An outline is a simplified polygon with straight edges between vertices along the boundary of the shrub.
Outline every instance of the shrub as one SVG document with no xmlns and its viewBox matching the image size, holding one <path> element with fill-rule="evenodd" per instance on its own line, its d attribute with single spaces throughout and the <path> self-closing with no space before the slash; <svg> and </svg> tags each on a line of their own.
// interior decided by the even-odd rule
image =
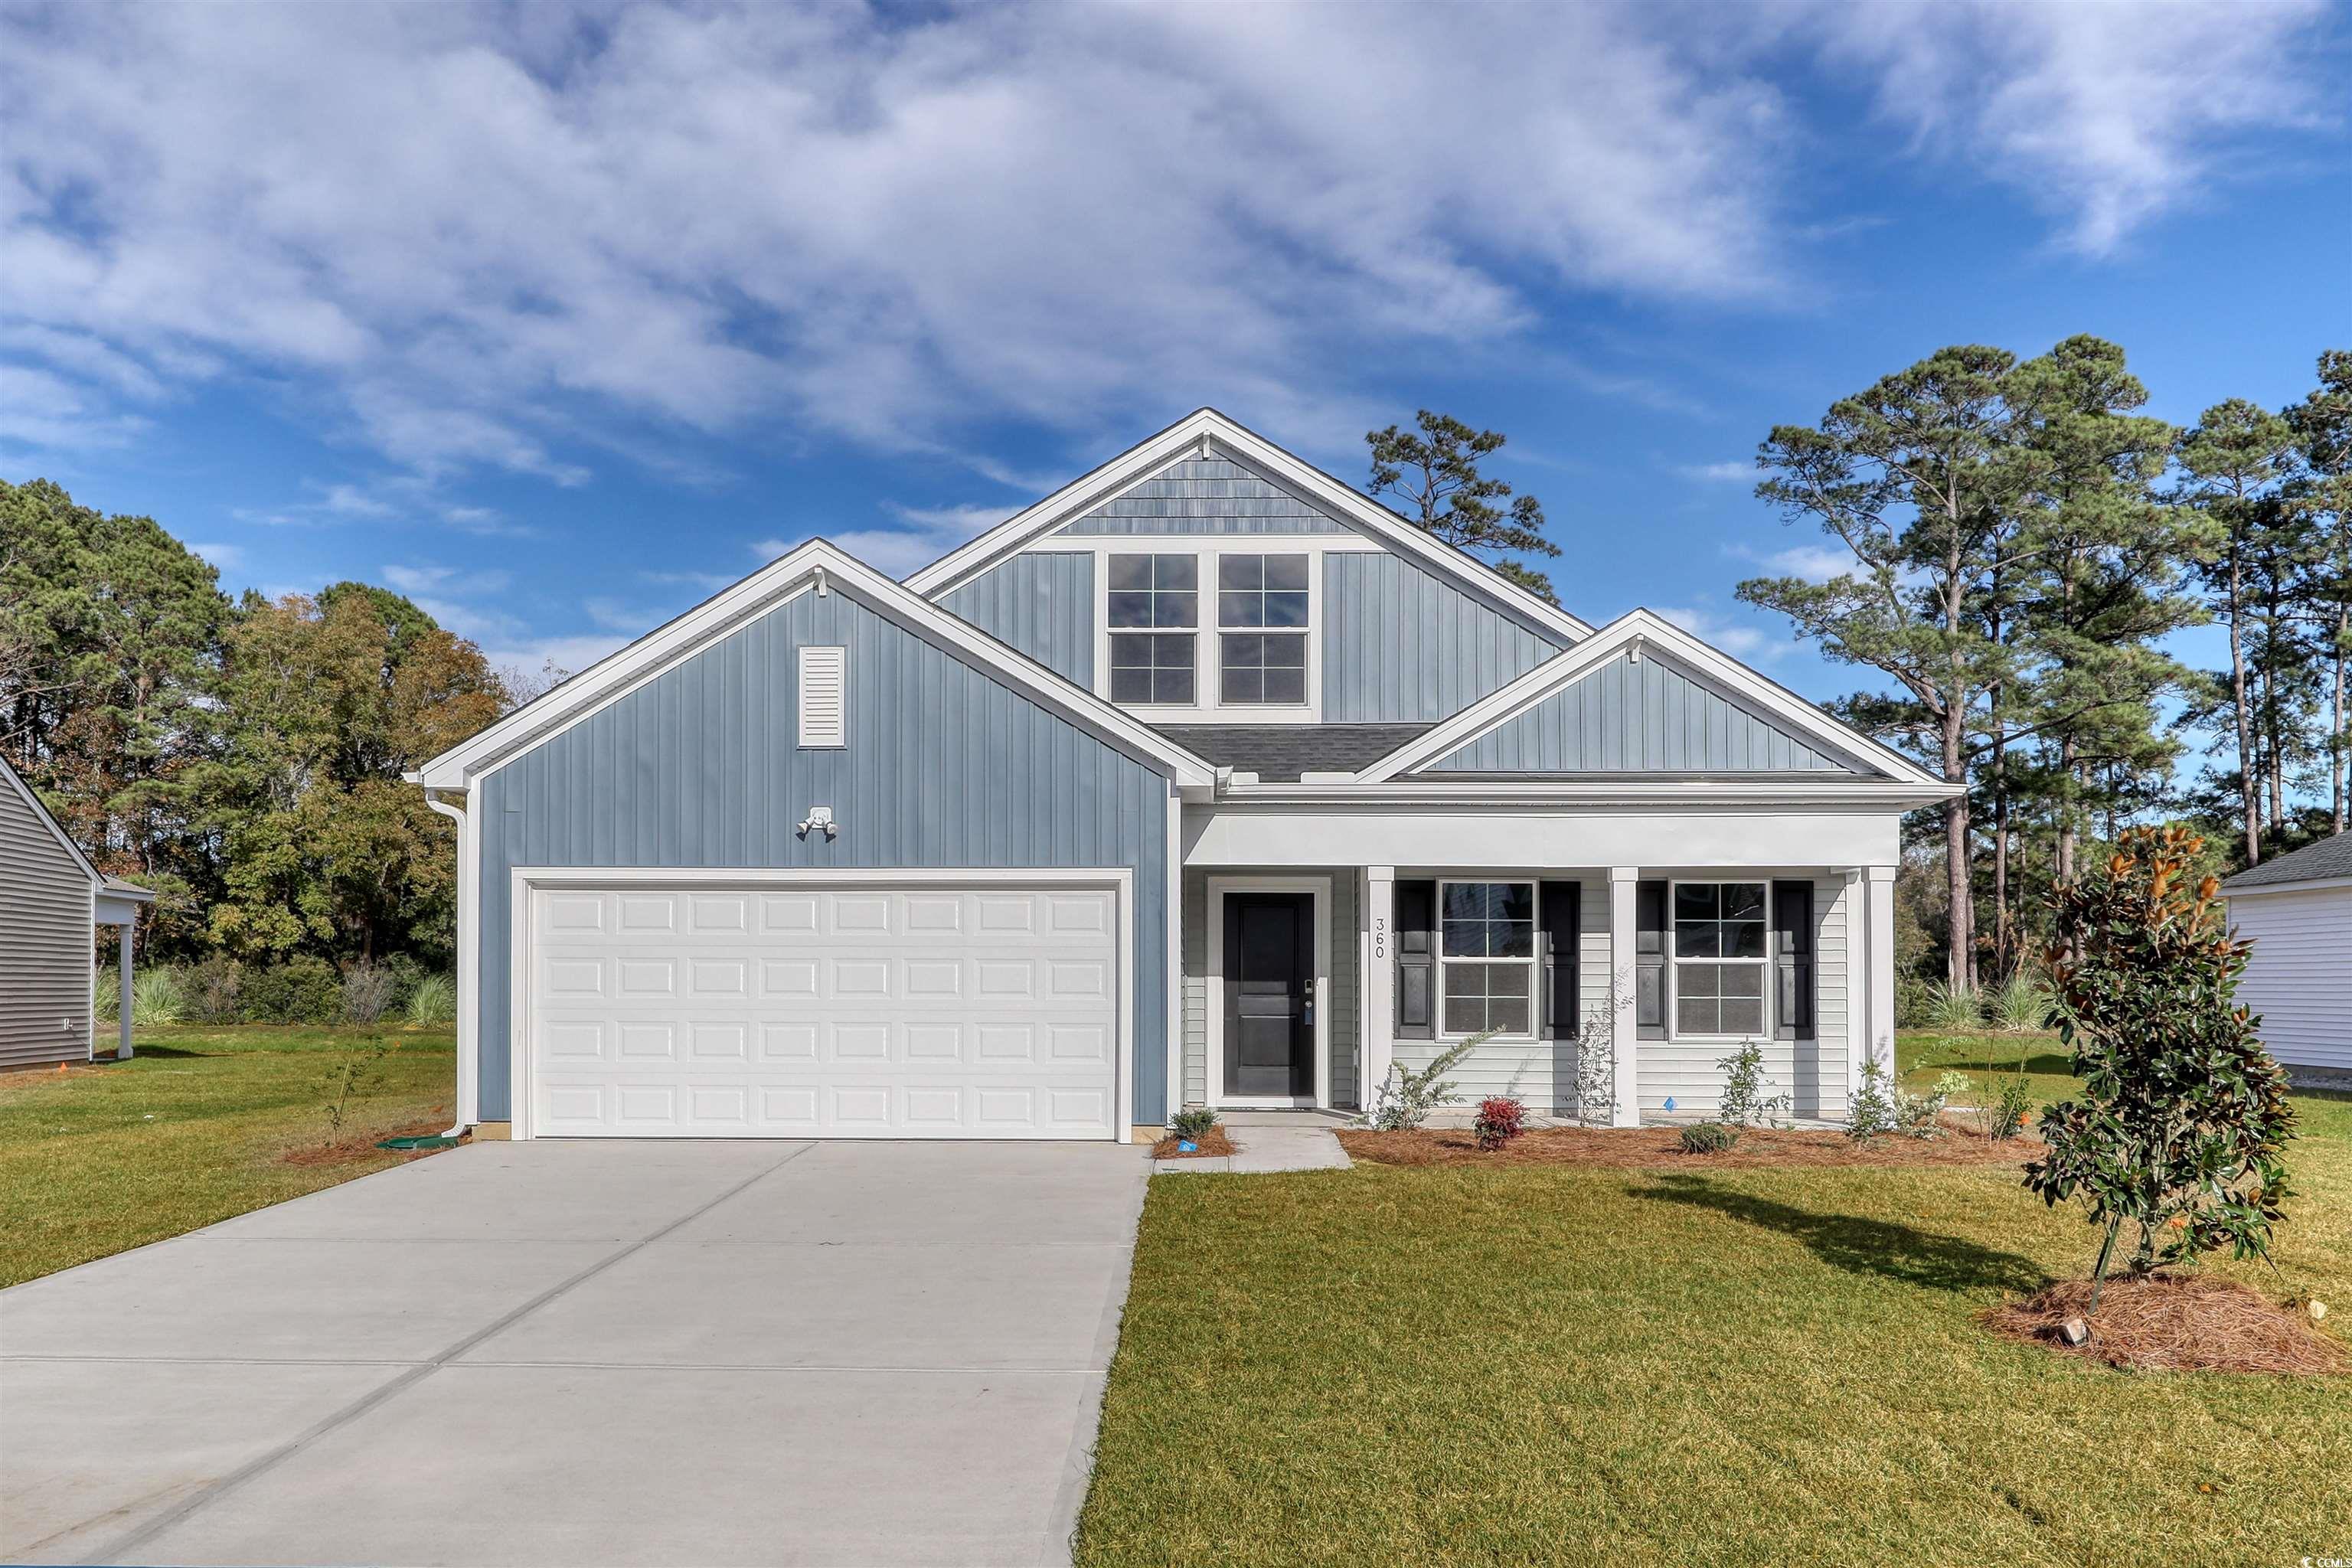
<svg viewBox="0 0 2352 1568">
<path fill-rule="evenodd" d="M 1971 1033 L 1980 1028 L 1984 1021 L 1983 999 L 1978 991 L 1965 984 L 1931 982 L 1927 988 L 1926 1009 L 1927 1026 L 1944 1033 Z"/>
<path fill-rule="evenodd" d="M 95 1020 L 101 1022 L 114 1022 L 120 1019 L 120 967 L 109 965 L 99 968 L 94 980 L 93 1007 Z"/>
<path fill-rule="evenodd" d="M 1927 981 L 1914 974 L 1901 973 L 1896 978 L 1895 1006 L 1897 1026 L 1905 1029 L 1926 1028 L 1931 1026 L 1934 987 Z"/>
<path fill-rule="evenodd" d="M 1717 1121 L 1706 1121 L 1683 1127 L 1680 1131 L 1680 1145 L 1683 1152 L 1701 1155 L 1727 1152 L 1736 1145 L 1739 1135 L 1738 1131 L 1730 1125 Z"/>
<path fill-rule="evenodd" d="M 345 971 L 341 979 L 340 1012 L 342 1022 L 359 1025 L 373 1025 L 380 1021 L 390 1008 L 394 995 L 396 982 L 394 973 L 386 967 L 357 963 Z"/>
<path fill-rule="evenodd" d="M 1974 1084 L 1965 1074 L 1948 1070 L 1940 1075 L 1933 1088 L 1923 1096 L 1897 1090 L 1895 1100 L 1898 1110 L 1898 1131 L 1908 1137 L 1927 1141 L 1942 1135 L 1941 1118 L 1954 1098 L 1970 1093 Z"/>
<path fill-rule="evenodd" d="M 1718 1059 L 1716 1065 L 1724 1074 L 1724 1086 L 1718 1101 L 1718 1120 L 1727 1124 L 1744 1126 L 1769 1123 L 1793 1104 L 1791 1098 L 1786 1094 L 1768 1095 L 1763 1092 L 1769 1081 L 1764 1078 L 1761 1047 L 1753 1039 L 1745 1041 L 1732 1056 Z"/>
<path fill-rule="evenodd" d="M 1874 1052 L 1864 1060 L 1862 1085 L 1851 1104 L 1846 1130 L 1849 1138 L 1866 1144 L 1874 1138 L 1896 1131 L 1902 1111 L 1888 1084 L 1885 1065 Z"/>
<path fill-rule="evenodd" d="M 1472 1125 L 1478 1147 L 1488 1152 L 1499 1150 L 1524 1131 L 1525 1107 L 1517 1099 L 1509 1097 L 1491 1097 L 1482 1101 Z"/>
<path fill-rule="evenodd" d="M 2052 1205 L 2083 1197 L 2102 1234 L 2089 1308 L 2095 1311 L 2122 1225 L 2133 1221 L 2138 1233 L 2128 1268 L 2139 1278 L 2159 1266 L 2226 1247 L 2239 1258 L 2263 1258 L 2289 1191 L 2283 1153 L 2294 1124 L 2285 1076 L 2257 1037 L 2258 1019 L 2233 1002 L 2252 943 L 2231 937 L 2214 877 L 2186 882 L 2203 841 L 2184 828 L 2128 828 L 2102 871 L 2051 894 L 2059 942 L 2051 952 L 2058 1026 L 2084 1087 L 2078 1096 L 2044 1109 L 2039 1125 L 2049 1152 L 2025 1168 L 2024 1184 Z"/>
<path fill-rule="evenodd" d="M 418 979 L 409 993 L 404 1010 L 407 1022 L 418 1026 L 446 1026 L 455 1021 L 457 998 L 453 981 L 446 974 L 427 973 Z"/>
<path fill-rule="evenodd" d="M 2023 1131 L 2025 1121 L 2033 1106 L 2033 1090 L 2022 1074 L 2000 1080 L 1994 1104 L 1979 1108 L 1979 1120 L 1985 1132 L 1995 1141 L 2006 1141 L 2015 1137 Z"/>
<path fill-rule="evenodd" d="M 1613 1022 L 1617 992 L 1612 981 L 1609 999 L 1587 1012 L 1577 1036 L 1572 1067 L 1575 1114 L 1580 1126 L 1613 1125 L 1618 1107 L 1616 1093 L 1616 1054 Z"/>
<path fill-rule="evenodd" d="M 243 982 L 241 1016 L 248 1022 L 282 1024 L 332 1023 L 339 1016 L 341 1004 L 341 981 L 331 965 L 317 957 L 297 956 L 274 964 L 248 969 Z"/>
<path fill-rule="evenodd" d="M 2021 966 L 1989 995 L 1989 1010 L 1995 1026 L 2003 1032 L 2016 1034 L 2036 1031 L 2046 1026 L 2053 1003 L 2049 989 L 2033 972 Z"/>
<path fill-rule="evenodd" d="M 1190 1107 L 1180 1110 L 1169 1122 L 1169 1131 L 1180 1139 L 1197 1142 L 1219 1123 L 1219 1114 L 1215 1110 L 1205 1107 Z"/>
<path fill-rule="evenodd" d="M 141 969 L 134 962 L 132 978 L 132 1023 L 141 1027 L 181 1022 L 184 1013 L 184 992 L 179 973 L 169 966 L 158 965 Z"/>
<path fill-rule="evenodd" d="M 325 1095 L 322 1106 L 328 1119 L 330 1136 L 341 1131 L 347 1117 L 351 1100 L 363 1093 L 375 1076 L 382 1059 L 391 1049 L 390 1042 L 378 1036 L 349 1045 L 337 1053 L 321 1079 Z"/>
<path fill-rule="evenodd" d="M 184 973 L 187 1016 L 190 1021 L 214 1025 L 236 1023 L 241 1016 L 244 966 L 226 955 L 215 954 L 188 968 Z"/>
<path fill-rule="evenodd" d="M 1381 1085 L 1372 1111 L 1360 1121 L 1379 1131 L 1417 1130 L 1438 1107 L 1459 1101 L 1454 1084 L 1442 1077 L 1474 1048 L 1492 1037 L 1493 1030 L 1472 1036 L 1440 1053 L 1419 1073 L 1406 1071 L 1401 1063 L 1392 1063 L 1389 1079 Z"/>
</svg>

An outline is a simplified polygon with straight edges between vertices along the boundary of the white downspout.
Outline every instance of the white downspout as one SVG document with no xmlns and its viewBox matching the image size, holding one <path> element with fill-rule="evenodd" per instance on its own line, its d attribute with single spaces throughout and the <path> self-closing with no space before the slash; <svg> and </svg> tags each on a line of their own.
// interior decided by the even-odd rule
<svg viewBox="0 0 2352 1568">
<path fill-rule="evenodd" d="M 428 788 L 425 801 L 435 811 L 456 821 L 458 832 L 456 955 L 457 1120 L 442 1135 L 456 1138 L 478 1121 L 478 984 L 476 824 L 469 809 L 459 809 Z"/>
</svg>

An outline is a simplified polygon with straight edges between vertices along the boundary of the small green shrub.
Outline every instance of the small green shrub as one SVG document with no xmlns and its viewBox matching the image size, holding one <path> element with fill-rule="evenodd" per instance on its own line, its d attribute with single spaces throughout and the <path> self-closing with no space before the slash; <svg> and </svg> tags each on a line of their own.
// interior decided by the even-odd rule
<svg viewBox="0 0 2352 1568">
<path fill-rule="evenodd" d="M 1680 1130 L 1680 1145 L 1683 1152 L 1706 1155 L 1728 1152 L 1736 1145 L 1739 1135 L 1736 1128 L 1722 1122 L 1709 1121 L 1685 1126 Z"/>
<path fill-rule="evenodd" d="M 1931 1026 L 1935 986 L 1915 974 L 1905 973 L 1897 975 L 1895 994 L 1896 1026 L 1905 1029 L 1923 1029 Z"/>
<path fill-rule="evenodd" d="M 446 1026 L 455 1021 L 457 997 L 453 982 L 447 974 L 427 973 L 417 980 L 409 993 L 404 1011 L 407 1023 L 420 1026 Z"/>
<path fill-rule="evenodd" d="M 1927 1026 L 1942 1033 L 1971 1033 L 1982 1027 L 1984 1021 L 1983 1001 L 1978 990 L 1964 984 L 1932 983 L 1927 986 Z"/>
<path fill-rule="evenodd" d="M 1725 1124 L 1745 1126 L 1771 1123 L 1794 1103 L 1788 1094 L 1767 1095 L 1764 1090 L 1769 1084 L 1763 1072 L 1762 1047 L 1753 1039 L 1745 1041 L 1736 1052 L 1715 1064 L 1724 1072 L 1724 1086 L 1718 1100 L 1718 1120 Z"/>
<path fill-rule="evenodd" d="M 2022 1074 L 2000 1080 L 1992 1103 L 1979 1109 L 1979 1121 L 1988 1135 L 1998 1142 L 2013 1139 L 2024 1131 L 2025 1122 L 2034 1105 L 2033 1089 Z"/>
<path fill-rule="evenodd" d="M 321 1107 L 327 1117 L 331 1137 L 341 1131 L 349 1113 L 352 1099 L 365 1094 L 378 1073 L 382 1060 L 392 1050 L 391 1043 L 379 1036 L 351 1043 L 339 1051 L 323 1075 L 321 1082 L 325 1097 Z"/>
<path fill-rule="evenodd" d="M 100 1022 L 117 1022 L 120 1015 L 120 972 L 118 966 L 102 966 L 97 972 L 94 982 L 93 1006 L 95 1018 Z"/>
<path fill-rule="evenodd" d="M 1196 1142 L 1219 1123 L 1219 1112 L 1209 1107 L 1189 1107 L 1179 1110 L 1171 1119 L 1169 1125 L 1170 1131 L 1178 1138 Z"/>
<path fill-rule="evenodd" d="M 1492 1030 L 1472 1036 L 1442 1052 L 1419 1072 L 1407 1071 L 1401 1063 L 1392 1063 L 1389 1079 L 1381 1085 L 1372 1111 L 1359 1121 L 1380 1131 L 1417 1130 L 1439 1106 L 1459 1101 L 1456 1085 L 1442 1077 L 1468 1054 L 1493 1036 Z"/>
<path fill-rule="evenodd" d="M 1989 1011 L 1995 1026 L 2005 1033 L 2018 1034 L 2037 1031 L 2047 1026 L 2054 1001 L 2048 988 L 2033 972 L 2021 967 L 1989 995 Z"/>
<path fill-rule="evenodd" d="M 132 980 L 132 1022 L 136 1027 L 181 1023 L 184 1013 L 184 991 L 179 973 L 168 966 L 138 967 L 134 960 Z"/>
<path fill-rule="evenodd" d="M 217 953 L 188 967 L 184 973 L 187 1019 L 191 1022 L 212 1025 L 231 1024 L 240 1021 L 244 967 L 236 960 Z"/>
<path fill-rule="evenodd" d="M 1851 1140 L 1864 1143 L 1897 1130 L 1902 1112 L 1889 1086 L 1885 1064 L 1874 1052 L 1864 1060 L 1862 1085 L 1851 1104 L 1846 1131 Z"/>
<path fill-rule="evenodd" d="M 247 1022 L 278 1024 L 323 1024 L 337 1021 L 341 1008 L 341 982 L 335 970 L 322 959 L 299 955 L 274 964 L 248 969 L 243 981 L 241 1016 Z"/>
</svg>

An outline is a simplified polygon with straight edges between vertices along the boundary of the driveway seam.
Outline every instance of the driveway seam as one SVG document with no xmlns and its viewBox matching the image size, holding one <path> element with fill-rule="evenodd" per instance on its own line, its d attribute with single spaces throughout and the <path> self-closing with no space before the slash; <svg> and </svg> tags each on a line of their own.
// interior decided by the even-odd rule
<svg viewBox="0 0 2352 1568">
<path fill-rule="evenodd" d="M 315 1441 L 380 1405 L 467 1351 L 653 1243 L 749 1189 L 818 1145 L 804 1142 L 774 1163 L 684 1215 L 572 1276 L 446 1348 L 431 1360 L 415 1363 L 317 1423 L 289 1441 L 247 1462 L 93 1555 L 92 1562 L 117 1562 L 287 1460 Z"/>
</svg>

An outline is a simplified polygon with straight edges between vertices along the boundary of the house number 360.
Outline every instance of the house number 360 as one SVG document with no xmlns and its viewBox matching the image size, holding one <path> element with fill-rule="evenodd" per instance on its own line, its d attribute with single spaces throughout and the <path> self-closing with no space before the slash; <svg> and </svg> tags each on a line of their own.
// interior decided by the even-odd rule
<svg viewBox="0 0 2352 1568">
<path fill-rule="evenodd" d="M 1388 922 L 1385 917 L 1375 917 L 1373 923 L 1373 955 L 1376 959 L 1384 960 L 1388 957 Z"/>
</svg>

